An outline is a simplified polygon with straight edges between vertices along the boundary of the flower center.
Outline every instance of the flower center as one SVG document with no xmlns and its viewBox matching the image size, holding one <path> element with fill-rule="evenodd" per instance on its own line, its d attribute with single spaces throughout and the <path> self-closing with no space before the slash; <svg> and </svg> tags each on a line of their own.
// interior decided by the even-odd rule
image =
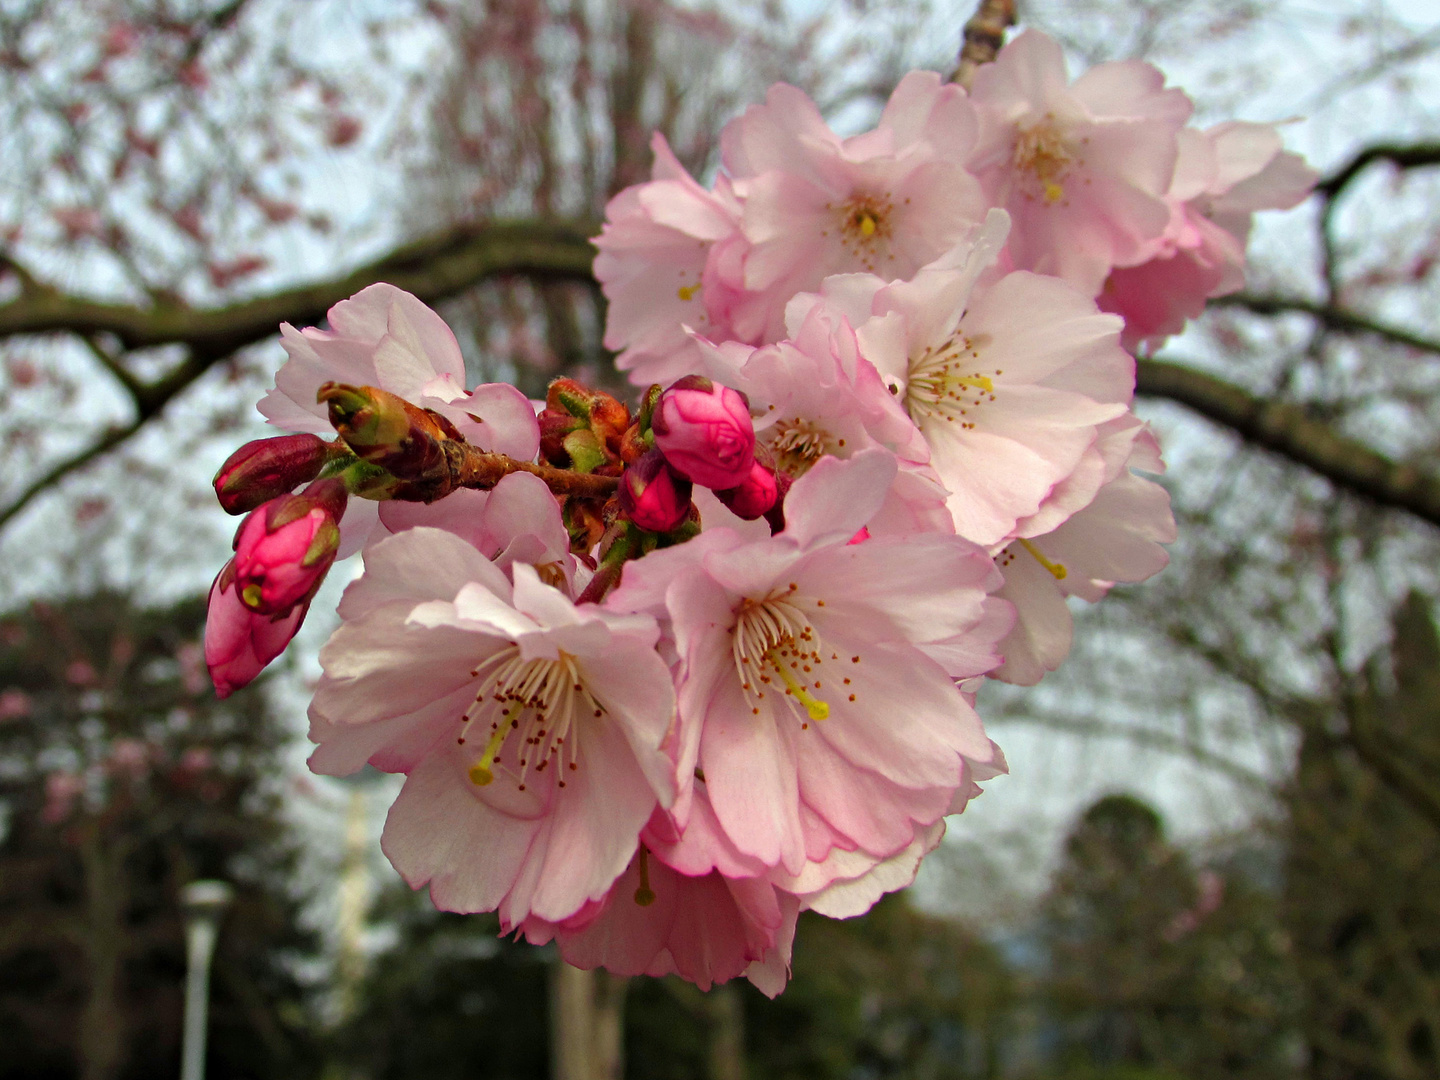
<svg viewBox="0 0 1440 1080">
<path fill-rule="evenodd" d="M 847 201 L 837 204 L 827 203 L 825 208 L 837 214 L 841 247 L 868 271 L 874 272 L 881 261 L 893 261 L 894 257 L 889 250 L 894 221 L 894 203 L 888 196 L 855 192 Z"/>
<path fill-rule="evenodd" d="M 1035 190 L 1027 192 L 1027 198 L 1041 197 L 1047 204 L 1054 204 L 1064 197 L 1063 182 L 1076 161 L 1070 145 L 1051 113 L 1017 134 L 1013 151 L 1013 162 L 1016 170 L 1033 178 Z"/>
<path fill-rule="evenodd" d="M 524 791 L 531 766 L 538 775 L 553 763 L 561 775 L 557 786 L 565 788 L 564 774 L 578 770 L 578 747 L 573 729 L 580 716 L 601 717 L 605 710 L 587 690 L 573 657 L 562 651 L 557 659 L 522 660 L 517 645 L 499 651 L 471 673 L 481 680 L 473 705 L 464 713 L 458 743 L 465 746 L 475 726 L 488 736 L 483 753 L 468 769 L 468 777 L 477 786 L 487 786 L 495 780 L 495 766 L 502 764 L 501 749 L 514 737 L 519 790 Z"/>
<path fill-rule="evenodd" d="M 823 456 L 834 453 L 840 443 L 827 431 L 800 417 L 778 421 L 772 428 L 766 444 L 774 455 L 777 469 L 786 473 L 793 479 L 801 477 Z"/>
<path fill-rule="evenodd" d="M 812 693 L 824 689 L 826 676 L 834 687 L 841 657 L 833 652 L 826 657 L 824 644 L 802 608 L 803 604 L 825 605 L 821 600 L 804 601 L 795 596 L 797 586 L 792 582 L 785 591 L 758 601 L 746 599 L 736 613 L 736 623 L 732 630 L 732 655 L 743 692 L 755 716 L 760 714 L 763 701 L 787 701 L 791 709 L 802 708 L 808 718 L 801 722 L 802 729 L 808 729 L 810 721 L 822 721 L 830 715 L 830 703 Z M 821 669 L 827 662 L 833 666 L 822 678 Z M 842 676 L 840 686 L 849 686 L 851 678 Z M 847 699 L 854 702 L 856 695 L 850 692 Z M 860 663 L 859 656 L 850 658 L 852 663 Z"/>
<path fill-rule="evenodd" d="M 978 369 L 981 347 L 989 342 L 985 335 L 973 339 L 962 333 L 958 333 L 942 346 L 926 348 L 918 357 L 911 357 L 905 395 L 907 411 L 919 427 L 930 421 L 958 422 L 963 430 L 974 429 L 974 421 L 964 419 L 988 401 L 995 401 L 994 377 L 1003 376 L 1003 370 L 995 369 L 989 376 Z"/>
</svg>

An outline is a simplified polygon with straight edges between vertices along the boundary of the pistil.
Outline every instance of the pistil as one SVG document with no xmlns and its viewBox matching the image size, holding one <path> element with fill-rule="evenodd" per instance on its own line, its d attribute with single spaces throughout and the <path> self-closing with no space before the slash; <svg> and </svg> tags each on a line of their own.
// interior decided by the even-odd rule
<svg viewBox="0 0 1440 1080">
<path fill-rule="evenodd" d="M 1068 575 L 1068 570 L 1063 564 L 1049 560 L 1031 541 L 1021 538 L 1018 542 L 1057 580 L 1064 580 Z"/>
</svg>

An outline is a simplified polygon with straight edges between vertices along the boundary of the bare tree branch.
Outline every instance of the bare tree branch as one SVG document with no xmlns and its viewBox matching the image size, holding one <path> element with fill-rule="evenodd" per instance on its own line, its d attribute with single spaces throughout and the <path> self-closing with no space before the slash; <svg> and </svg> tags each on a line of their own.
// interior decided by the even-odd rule
<svg viewBox="0 0 1440 1080">
<path fill-rule="evenodd" d="M 592 249 L 587 238 L 594 229 L 586 224 L 512 222 L 456 229 L 406 245 L 344 277 L 274 293 L 223 308 L 205 310 L 179 306 L 146 308 L 102 303 L 71 295 L 39 282 L 15 267 L 23 282 L 21 296 L 0 307 L 0 336 L 68 332 L 80 335 L 125 388 L 136 405 L 131 423 L 110 429 L 81 450 L 55 464 L 0 508 L 0 528 L 47 488 L 128 440 L 163 410 L 167 403 L 217 363 L 241 348 L 272 336 L 281 322 L 317 323 L 332 305 L 377 281 L 388 281 L 434 303 L 491 277 L 517 273 L 544 280 L 591 280 Z M 141 384 L 115 359 L 93 342 L 94 334 L 112 334 L 128 348 L 187 345 L 187 359 L 162 378 Z"/>
<path fill-rule="evenodd" d="M 1027 725 L 1090 738 L 1111 738 L 1125 740 L 1139 747 L 1156 750 L 1191 760 L 1258 792 L 1273 792 L 1274 780 L 1261 773 L 1210 749 L 1190 738 L 1147 725 L 1113 720 L 1078 714 L 1063 715 L 1021 711 L 1004 717 L 1003 722 Z"/>
<path fill-rule="evenodd" d="M 1197 368 L 1154 358 L 1137 362 L 1137 394 L 1174 400 L 1229 428 L 1249 441 L 1307 467 L 1339 487 L 1379 504 L 1406 510 L 1433 524 L 1440 525 L 1440 479 L 1410 465 L 1397 463 L 1358 442 L 1337 433 L 1329 424 L 1314 418 L 1294 404 L 1266 400 Z"/>
<path fill-rule="evenodd" d="M 1262 315 L 1273 315 L 1285 313 L 1303 313 L 1316 319 L 1331 329 L 1344 333 L 1373 335 L 1393 343 L 1440 355 L 1440 339 L 1430 338 L 1338 306 L 1296 298 L 1247 293 L 1237 293 L 1209 300 L 1211 306 L 1240 308 Z"/>
<path fill-rule="evenodd" d="M 1375 144 L 1359 151 L 1343 166 L 1316 185 L 1315 191 L 1329 201 L 1335 200 L 1348 185 L 1371 164 L 1377 161 L 1387 161 L 1403 170 L 1414 168 L 1440 165 L 1440 143 L 1431 142 L 1410 144 Z"/>
<path fill-rule="evenodd" d="M 430 302 L 441 300 L 487 278 L 503 274 L 519 274 L 542 280 L 591 280 L 590 265 L 594 253 L 586 238 L 594 230 L 584 223 L 517 221 L 456 228 L 406 245 L 343 277 L 268 294 L 221 308 L 197 309 L 176 303 L 144 307 L 100 302 L 79 297 L 34 280 L 17 298 L 0 306 L 0 336 L 65 332 L 81 334 L 111 333 L 128 349 L 183 344 L 213 361 L 230 355 L 238 349 L 273 335 L 280 322 L 313 323 L 320 321 L 329 307 L 371 284 L 386 280 Z"/>
</svg>

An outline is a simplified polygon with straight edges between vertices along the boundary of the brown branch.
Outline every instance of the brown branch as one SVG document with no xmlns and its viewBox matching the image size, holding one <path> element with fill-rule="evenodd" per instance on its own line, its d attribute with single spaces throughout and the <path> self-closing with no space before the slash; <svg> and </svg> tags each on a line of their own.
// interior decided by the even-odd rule
<svg viewBox="0 0 1440 1080">
<path fill-rule="evenodd" d="M 984 64 L 993 61 L 1003 45 L 1006 30 L 1016 22 L 1016 0 L 981 0 L 974 15 L 964 24 L 962 45 L 959 55 L 957 67 L 950 80 L 969 89 L 978 70 Z"/>
<path fill-rule="evenodd" d="M 1296 298 L 1246 293 L 1238 293 L 1209 300 L 1209 307 L 1237 307 L 1262 315 L 1274 315 L 1286 313 L 1302 313 L 1308 315 L 1334 330 L 1349 334 L 1371 335 L 1403 346 L 1440 355 L 1440 339 L 1430 338 L 1338 306 Z"/>
<path fill-rule="evenodd" d="M 1301 407 L 1289 403 L 1269 401 L 1196 368 L 1168 361 L 1151 359 L 1137 361 L 1137 394 L 1174 400 L 1241 435 L 1244 439 L 1312 470 L 1338 487 L 1381 505 L 1406 510 L 1431 523 L 1440 526 L 1440 479 L 1415 467 L 1393 461 L 1361 443 L 1337 433 L 1332 426 L 1307 414 Z"/>
<path fill-rule="evenodd" d="M 0 261 L 21 276 L 21 295 L 0 307 L 0 338 L 19 334 L 73 333 L 90 343 L 96 334 L 110 334 L 128 350 L 178 344 L 188 347 L 187 359 L 166 375 L 149 383 L 138 383 L 117 362 L 105 365 L 123 384 L 137 406 L 132 422 L 109 430 L 83 449 L 54 465 L 0 508 L 1 528 L 43 491 L 130 438 L 163 410 L 170 400 L 238 349 L 273 336 L 281 322 L 318 323 L 330 307 L 373 283 L 387 281 L 435 303 L 489 278 L 519 273 L 537 279 L 594 281 L 589 270 L 594 253 L 587 237 L 596 230 L 586 223 L 510 222 L 456 228 L 406 245 L 340 278 L 276 292 L 222 308 L 195 309 L 179 305 L 144 307 L 102 303 L 75 296 L 38 281 L 1 254 Z"/>
<path fill-rule="evenodd" d="M 143 410 L 146 387 L 124 365 L 118 357 L 114 356 L 94 337 L 86 336 L 82 340 L 96 360 L 120 383 L 138 410 Z"/>
<path fill-rule="evenodd" d="M 386 280 L 429 302 L 439 301 L 491 276 L 517 273 L 544 280 L 591 280 L 590 265 L 594 253 L 586 238 L 593 230 L 582 224 L 533 221 L 514 221 L 456 228 L 404 246 L 340 278 L 275 292 L 224 307 L 202 310 L 175 303 L 143 307 L 90 300 L 35 281 L 14 300 L 0 305 L 0 336 L 52 333 L 113 334 L 127 350 L 181 344 L 214 361 L 229 356 L 238 349 L 273 335 L 281 322 L 318 323 L 329 307 L 371 284 Z"/>
<path fill-rule="evenodd" d="M 1377 144 L 1360 150 L 1344 165 L 1316 185 L 1315 192 L 1330 201 L 1336 199 L 1349 184 L 1373 162 L 1386 161 L 1403 170 L 1414 168 L 1440 165 L 1440 142 L 1409 144 Z"/>
<path fill-rule="evenodd" d="M 451 463 L 456 487 L 491 489 L 505 476 L 517 472 L 526 472 L 543 480 L 554 494 L 588 499 L 607 498 L 618 490 L 618 477 L 575 472 L 544 464 L 532 464 L 500 454 L 485 452 L 469 444 L 452 442 L 444 445 L 456 451 Z"/>
<path fill-rule="evenodd" d="M 6 524 L 37 496 L 66 476 L 120 445 L 140 430 L 149 417 L 138 417 L 130 423 L 120 427 L 112 427 L 101 436 L 81 450 L 57 463 L 18 493 L 10 502 L 0 509 L 0 529 Z"/>
</svg>

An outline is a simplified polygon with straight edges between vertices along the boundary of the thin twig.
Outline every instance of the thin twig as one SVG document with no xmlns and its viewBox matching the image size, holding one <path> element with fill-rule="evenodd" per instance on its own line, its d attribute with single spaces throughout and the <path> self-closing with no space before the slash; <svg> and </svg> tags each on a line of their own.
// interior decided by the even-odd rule
<svg viewBox="0 0 1440 1080">
<path fill-rule="evenodd" d="M 1421 335 L 1342 307 L 1295 298 L 1247 293 L 1237 293 L 1210 300 L 1208 305 L 1218 307 L 1237 307 L 1262 315 L 1273 315 L 1285 313 L 1303 313 L 1316 319 L 1332 330 L 1354 334 L 1369 334 L 1408 347 L 1440 355 L 1440 340 Z"/>
</svg>

